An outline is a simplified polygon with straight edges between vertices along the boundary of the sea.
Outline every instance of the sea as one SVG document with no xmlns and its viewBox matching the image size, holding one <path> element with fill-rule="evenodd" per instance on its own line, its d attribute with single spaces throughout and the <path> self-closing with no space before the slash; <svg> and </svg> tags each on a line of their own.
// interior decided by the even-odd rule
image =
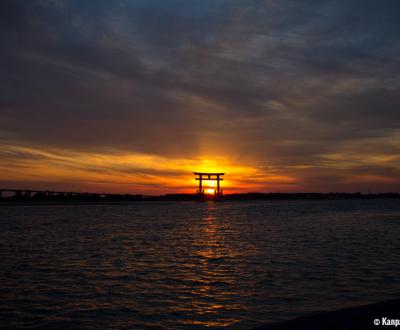
<svg viewBox="0 0 400 330">
<path fill-rule="evenodd" d="M 82 329 L 249 329 L 263 324 L 291 319 L 305 315 L 396 298 L 400 296 L 400 201 L 396 199 L 295 200 L 216 202 L 139 203 L 118 205 L 0 205 L 0 328 Z"/>
</svg>

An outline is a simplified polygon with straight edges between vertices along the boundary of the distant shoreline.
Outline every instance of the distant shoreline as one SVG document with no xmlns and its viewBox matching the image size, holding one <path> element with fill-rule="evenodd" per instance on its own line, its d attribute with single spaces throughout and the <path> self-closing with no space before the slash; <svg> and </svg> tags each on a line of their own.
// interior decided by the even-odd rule
<svg viewBox="0 0 400 330">
<path fill-rule="evenodd" d="M 96 204 L 119 205 L 143 203 L 156 203 L 191 202 L 195 202 L 199 200 L 197 194 L 169 194 L 157 196 L 136 195 L 124 194 L 108 194 L 86 193 L 80 193 L 75 195 L 53 194 L 37 194 L 28 196 L 24 195 L 3 196 L 0 200 L 0 205 L 46 205 L 69 204 L 73 205 L 88 204 Z M 282 200 L 339 200 L 362 199 L 366 200 L 375 199 L 400 199 L 400 193 L 385 193 L 373 194 L 351 193 L 244 193 L 242 194 L 228 194 L 223 196 L 222 201 L 259 201 Z M 214 196 L 210 195 L 205 200 L 212 201 Z"/>
</svg>

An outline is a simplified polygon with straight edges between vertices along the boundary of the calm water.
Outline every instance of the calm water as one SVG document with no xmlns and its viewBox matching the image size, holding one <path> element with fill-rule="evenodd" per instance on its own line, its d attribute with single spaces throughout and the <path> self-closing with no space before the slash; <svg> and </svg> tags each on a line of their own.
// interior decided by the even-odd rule
<svg viewBox="0 0 400 330">
<path fill-rule="evenodd" d="M 129 205 L 29 206 L 0 206 L 0 312 L 1 326 L 23 327 L 80 328 L 191 329 L 215 328 L 246 329 L 263 323 L 291 318 L 311 312 L 383 300 L 400 296 L 400 204 L 398 200 L 346 200 L 342 201 L 274 201 L 268 202 L 139 204 Z"/>
</svg>

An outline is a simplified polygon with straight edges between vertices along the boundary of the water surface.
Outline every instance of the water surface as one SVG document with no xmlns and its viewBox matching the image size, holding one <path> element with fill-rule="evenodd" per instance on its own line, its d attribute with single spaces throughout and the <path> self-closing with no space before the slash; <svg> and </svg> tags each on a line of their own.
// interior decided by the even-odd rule
<svg viewBox="0 0 400 330">
<path fill-rule="evenodd" d="M 122 205 L 0 206 L 0 317 L 3 326 L 14 327 L 88 328 L 181 329 L 247 329 L 263 323 L 288 319 L 319 310 L 328 310 L 399 297 L 400 205 L 399 200 L 382 200 L 276 201 L 259 202 L 187 203 L 144 203 Z"/>
</svg>

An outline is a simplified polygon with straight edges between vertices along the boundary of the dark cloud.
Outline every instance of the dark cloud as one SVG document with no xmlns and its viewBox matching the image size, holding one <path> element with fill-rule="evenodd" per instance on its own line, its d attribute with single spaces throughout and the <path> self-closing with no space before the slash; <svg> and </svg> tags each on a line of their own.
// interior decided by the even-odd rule
<svg viewBox="0 0 400 330">
<path fill-rule="evenodd" d="M 278 166 L 313 165 L 324 169 L 331 156 L 349 151 L 356 153 L 363 141 L 378 140 L 362 153 L 382 157 L 393 154 L 399 142 L 398 108 L 400 104 L 399 59 L 400 5 L 397 0 L 377 1 L 312 1 L 268 1 L 182 0 L 88 1 L 36 0 L 28 2 L 5 0 L 0 2 L 0 35 L 2 42 L 0 53 L 0 137 L 5 143 L 22 144 L 78 150 L 119 150 L 181 157 L 222 150 L 237 159 Z M 337 166 L 322 175 L 328 179 L 351 175 Z M 305 179 L 311 185 L 317 182 L 307 175 Z M 374 168 L 386 169 L 385 165 L 369 164 Z M 400 166 L 398 162 L 390 165 L 397 170 Z"/>
</svg>

